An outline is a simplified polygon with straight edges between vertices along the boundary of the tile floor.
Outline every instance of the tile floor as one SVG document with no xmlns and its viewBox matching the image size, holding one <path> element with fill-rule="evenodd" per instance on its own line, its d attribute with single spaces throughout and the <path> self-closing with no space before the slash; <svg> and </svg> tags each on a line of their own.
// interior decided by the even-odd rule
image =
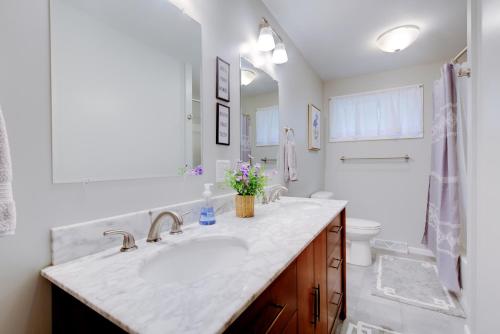
<svg viewBox="0 0 500 334">
<path fill-rule="evenodd" d="M 464 334 L 464 329 L 465 319 L 460 318 L 393 301 L 376 296 L 371 295 L 371 291 L 375 277 L 375 268 L 373 265 L 369 267 L 363 267 L 348 265 L 347 270 L 347 292 L 348 320 L 354 323 L 361 321 L 395 331 L 404 334 Z M 348 323 L 345 320 L 343 325 L 339 332 L 343 334 L 347 332 Z"/>
</svg>

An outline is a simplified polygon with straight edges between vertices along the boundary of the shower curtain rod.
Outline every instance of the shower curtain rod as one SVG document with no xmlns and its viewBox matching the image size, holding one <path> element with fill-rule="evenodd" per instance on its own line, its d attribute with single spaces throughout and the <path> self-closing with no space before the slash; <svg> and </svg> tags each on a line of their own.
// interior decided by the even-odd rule
<svg viewBox="0 0 500 334">
<path fill-rule="evenodd" d="M 465 54 L 467 53 L 467 47 L 466 47 L 460 51 L 452 60 L 452 63 L 455 64 L 456 64 L 461 57 Z"/>
<path fill-rule="evenodd" d="M 460 68 L 458 75 L 458 77 L 470 77 L 471 73 L 471 69 L 469 68 Z M 467 47 L 466 47 L 460 51 L 452 60 L 452 64 L 458 64 L 458 60 L 465 54 L 467 53 Z"/>
</svg>

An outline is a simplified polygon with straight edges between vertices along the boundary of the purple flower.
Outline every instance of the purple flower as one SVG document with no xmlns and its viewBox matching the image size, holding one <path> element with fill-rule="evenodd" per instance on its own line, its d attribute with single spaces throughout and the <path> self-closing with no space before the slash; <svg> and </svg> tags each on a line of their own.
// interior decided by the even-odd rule
<svg viewBox="0 0 500 334">
<path fill-rule="evenodd" d="M 194 175 L 198 175 L 199 176 L 204 174 L 204 170 L 202 166 L 203 165 L 199 165 L 195 167 L 193 171 L 194 171 Z"/>
</svg>

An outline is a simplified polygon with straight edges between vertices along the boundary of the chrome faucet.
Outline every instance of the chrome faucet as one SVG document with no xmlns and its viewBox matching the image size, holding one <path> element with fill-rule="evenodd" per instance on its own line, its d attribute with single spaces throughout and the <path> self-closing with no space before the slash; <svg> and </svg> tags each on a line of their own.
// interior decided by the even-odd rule
<svg viewBox="0 0 500 334">
<path fill-rule="evenodd" d="M 175 212 L 171 211 L 164 211 L 159 214 L 152 222 L 147 238 L 147 242 L 157 242 L 161 240 L 160 233 L 161 233 L 162 219 L 165 215 L 171 217 L 173 221 L 170 230 L 170 234 L 178 234 L 182 233 L 181 227 L 183 224 L 183 220 L 182 216 Z M 150 216 L 152 217 L 152 212 L 150 212 Z"/>
<path fill-rule="evenodd" d="M 270 191 L 269 198 L 269 202 L 273 202 L 277 200 L 280 200 L 280 194 L 281 194 L 288 191 L 288 188 L 280 185 L 275 187 Z"/>
<path fill-rule="evenodd" d="M 104 232 L 103 233 L 104 236 L 113 235 L 123 235 L 123 244 L 121 249 L 119 250 L 122 252 L 126 252 L 134 250 L 138 248 L 135 243 L 135 240 L 132 234 L 126 231 L 122 230 L 109 230 Z"/>
<path fill-rule="evenodd" d="M 285 187 L 280 185 L 274 187 L 269 191 L 269 195 L 265 192 L 263 192 L 262 197 L 262 204 L 268 204 L 275 201 L 280 199 L 280 194 L 289 190 Z"/>
</svg>

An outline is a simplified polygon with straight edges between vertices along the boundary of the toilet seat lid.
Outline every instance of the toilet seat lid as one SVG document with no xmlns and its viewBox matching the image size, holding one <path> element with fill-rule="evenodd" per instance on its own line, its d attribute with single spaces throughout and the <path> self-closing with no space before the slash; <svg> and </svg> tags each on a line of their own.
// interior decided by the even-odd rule
<svg viewBox="0 0 500 334">
<path fill-rule="evenodd" d="M 374 221 L 362 219 L 354 218 L 347 218 L 346 224 L 348 229 L 352 229 L 369 230 L 380 229 L 381 225 L 381 223 Z"/>
</svg>

